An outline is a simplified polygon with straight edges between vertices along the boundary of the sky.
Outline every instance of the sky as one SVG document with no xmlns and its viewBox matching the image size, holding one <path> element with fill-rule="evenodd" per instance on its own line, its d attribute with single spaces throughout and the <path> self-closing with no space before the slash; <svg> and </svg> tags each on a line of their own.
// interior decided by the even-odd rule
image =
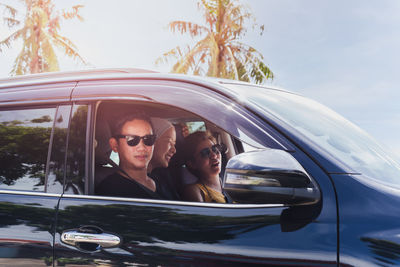
<svg viewBox="0 0 400 267">
<path fill-rule="evenodd" d="M 388 150 L 392 152 L 395 158 L 400 162 L 400 77 L 397 73 L 400 68 L 400 1 L 386 0 L 334 0 L 241 0 L 240 2 L 249 8 L 259 25 L 264 25 L 265 29 L 263 35 L 250 27 L 241 41 L 252 46 L 263 54 L 265 62 L 274 73 L 275 77 L 273 81 L 266 84 L 286 89 L 316 100 L 331 108 L 366 131 Z M 168 23 L 174 20 L 183 20 L 203 24 L 203 19 L 195 0 L 120 0 L 116 1 L 102 0 L 54 0 L 57 9 L 67 8 L 73 5 L 82 4 L 81 14 L 85 21 L 69 20 L 62 23 L 60 34 L 73 41 L 81 55 L 90 64 L 86 65 L 65 57 L 58 51 L 61 70 L 110 67 L 126 67 L 143 68 L 167 73 L 171 68 L 171 64 L 155 65 L 156 58 L 178 45 L 193 45 L 196 40 L 173 33 L 167 27 Z M 21 47 L 21 43 L 16 42 L 11 49 L 4 48 L 0 55 L 0 77 L 8 77 L 14 61 Z M 11 33 L 3 22 L 0 26 L 0 40 Z M 15 6 L 16 2 L 9 0 L 0 1 Z"/>
</svg>

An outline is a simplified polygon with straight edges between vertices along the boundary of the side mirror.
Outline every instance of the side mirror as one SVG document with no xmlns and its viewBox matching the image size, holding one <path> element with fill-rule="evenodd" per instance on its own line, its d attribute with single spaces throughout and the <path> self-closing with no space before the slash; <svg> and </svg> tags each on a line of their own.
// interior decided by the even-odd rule
<svg viewBox="0 0 400 267">
<path fill-rule="evenodd" d="M 248 152 L 237 155 L 231 158 L 228 162 L 226 167 L 223 185 L 224 189 L 235 202 L 242 204 L 269 204 L 302 205 L 317 203 L 320 199 L 320 192 L 317 185 L 298 162 L 288 153 L 282 150 L 269 149 Z"/>
</svg>

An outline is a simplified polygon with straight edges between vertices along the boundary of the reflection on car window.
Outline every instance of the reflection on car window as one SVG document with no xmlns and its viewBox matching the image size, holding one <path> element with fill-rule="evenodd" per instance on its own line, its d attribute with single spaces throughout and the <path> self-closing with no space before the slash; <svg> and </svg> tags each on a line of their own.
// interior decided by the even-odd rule
<svg viewBox="0 0 400 267">
<path fill-rule="evenodd" d="M 205 123 L 202 121 L 195 121 L 193 122 L 188 122 L 184 124 L 186 124 L 188 128 L 188 132 L 189 134 L 193 133 L 197 131 L 204 131 L 206 130 Z"/>
<path fill-rule="evenodd" d="M 300 134 L 302 138 L 306 138 L 324 149 L 340 161 L 344 162 L 356 171 L 361 173 L 383 184 L 400 188 L 400 166 L 392 160 L 382 148 L 367 134 L 362 130 L 328 108 L 312 100 L 290 93 L 274 90 L 268 90 L 258 87 L 251 87 L 239 85 L 226 85 L 237 90 L 243 98 L 248 100 L 256 105 L 268 114 L 272 114 L 289 125 L 294 129 L 296 134 Z"/>
<path fill-rule="evenodd" d="M 71 116 L 71 121 L 69 121 L 71 110 L 71 106 L 60 106 L 57 111 L 56 120 L 54 126 L 53 137 L 50 161 L 48 173 L 46 192 L 57 193 L 80 194 L 84 194 L 85 174 L 86 135 L 87 115 L 87 105 L 74 105 Z M 68 148 L 66 168 L 64 168 L 65 162 L 65 152 Z M 68 140 L 68 147 L 67 144 L 67 138 Z"/>
<path fill-rule="evenodd" d="M 47 157 L 53 123 L 56 108 L 43 108 L 41 109 L 34 109 L 16 110 L 0 111 L 0 160 L 2 167 L 0 170 L 0 188 L 9 189 L 44 191 L 45 185 L 45 174 Z"/>
<path fill-rule="evenodd" d="M 86 133 L 87 117 L 88 109 L 86 105 L 75 105 L 73 109 L 71 121 L 70 126 L 70 131 L 68 147 L 67 170 L 67 177 L 65 189 L 65 193 L 76 194 L 84 194 L 85 168 L 86 137 Z"/>
<path fill-rule="evenodd" d="M 67 137 L 69 114 L 70 114 L 71 106 L 61 106 L 57 108 L 56 120 L 54 126 L 51 151 L 51 155 L 50 159 L 49 164 L 46 188 L 46 192 L 53 193 L 62 193 L 63 189 L 65 158 L 66 143 Z"/>
</svg>

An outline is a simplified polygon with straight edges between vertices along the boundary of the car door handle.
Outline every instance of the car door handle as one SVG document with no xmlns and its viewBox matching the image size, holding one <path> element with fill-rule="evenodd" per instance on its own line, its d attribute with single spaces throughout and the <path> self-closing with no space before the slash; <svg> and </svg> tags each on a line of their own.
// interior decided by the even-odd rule
<svg viewBox="0 0 400 267">
<path fill-rule="evenodd" d="M 82 244 L 90 245 L 91 244 L 95 245 L 95 249 L 89 249 L 92 250 L 97 250 L 101 248 L 109 248 L 118 246 L 121 242 L 121 238 L 118 236 L 100 231 L 95 232 L 93 231 L 89 231 L 83 227 L 78 229 L 73 229 L 64 231 L 61 235 L 61 241 L 66 244 L 74 246 L 79 248 L 88 247 L 86 246 L 82 246 Z"/>
</svg>

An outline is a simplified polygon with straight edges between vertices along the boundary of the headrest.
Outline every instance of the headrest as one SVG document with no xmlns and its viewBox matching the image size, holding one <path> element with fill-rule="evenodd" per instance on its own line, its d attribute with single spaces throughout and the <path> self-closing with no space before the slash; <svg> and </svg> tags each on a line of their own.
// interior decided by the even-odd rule
<svg viewBox="0 0 400 267">
<path fill-rule="evenodd" d="M 104 165 L 108 163 L 109 163 L 109 158 L 112 150 L 109 144 L 109 140 L 111 136 L 111 132 L 110 127 L 106 121 L 102 121 L 98 120 L 96 124 L 96 135 L 95 140 L 97 144 L 95 150 L 95 152 L 96 156 L 95 161 L 97 165 Z"/>
</svg>

